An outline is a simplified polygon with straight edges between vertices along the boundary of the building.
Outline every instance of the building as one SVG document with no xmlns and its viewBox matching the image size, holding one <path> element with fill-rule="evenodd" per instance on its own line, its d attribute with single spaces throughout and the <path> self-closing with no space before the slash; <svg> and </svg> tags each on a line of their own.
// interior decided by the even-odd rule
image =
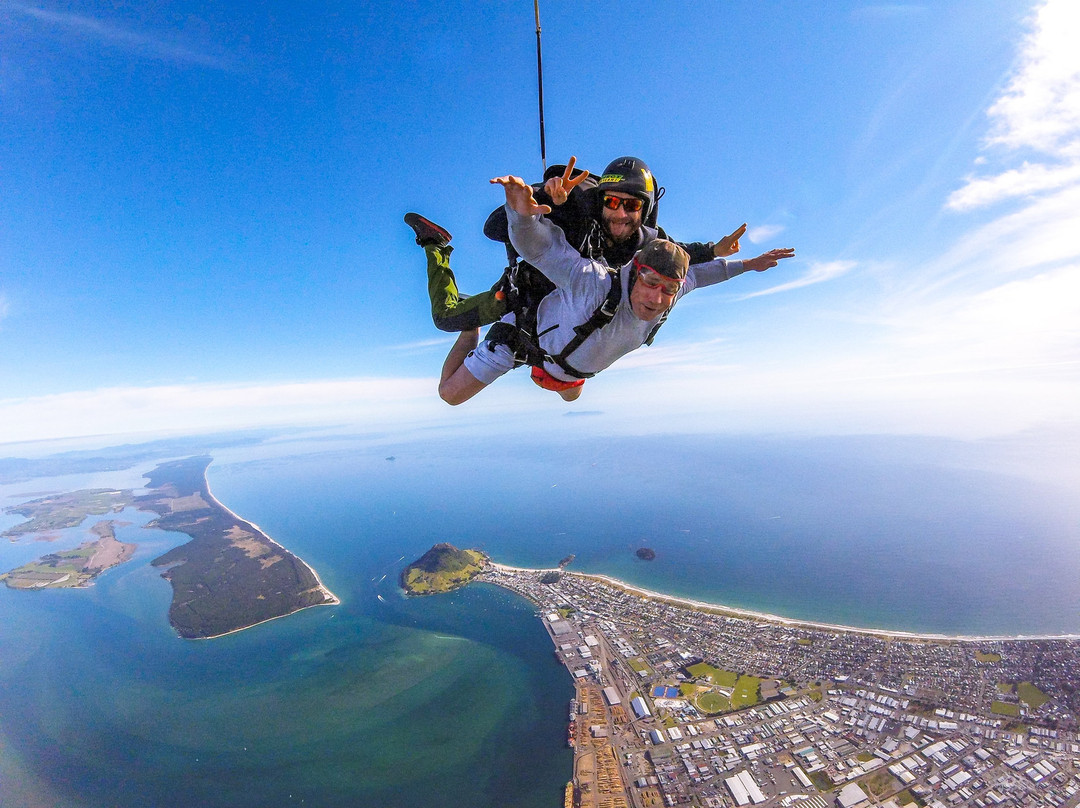
<svg viewBox="0 0 1080 808">
<path fill-rule="evenodd" d="M 643 698 L 638 696 L 631 700 L 631 706 L 635 714 L 639 718 L 643 718 L 651 715 L 651 712 Z"/>
<path fill-rule="evenodd" d="M 737 806 L 764 802 L 766 798 L 759 786 L 748 771 L 745 770 L 732 777 L 726 778 L 724 782 Z"/>
<path fill-rule="evenodd" d="M 836 803 L 841 808 L 861 808 L 869 805 L 869 801 L 865 793 L 857 783 L 849 783 L 843 787 L 837 796 Z"/>
</svg>

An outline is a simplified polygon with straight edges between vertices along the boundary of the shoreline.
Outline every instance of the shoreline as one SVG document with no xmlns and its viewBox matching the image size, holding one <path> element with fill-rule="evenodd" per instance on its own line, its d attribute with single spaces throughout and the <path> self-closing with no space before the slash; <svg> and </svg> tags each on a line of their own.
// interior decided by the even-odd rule
<svg viewBox="0 0 1080 808">
<path fill-rule="evenodd" d="M 203 471 L 203 483 L 206 488 L 206 495 L 212 503 L 239 522 L 255 529 L 260 536 L 268 541 L 283 552 L 291 555 L 311 573 L 323 594 L 330 599 L 324 603 L 317 603 L 310 606 L 302 606 L 294 611 L 288 611 L 289 615 L 294 615 L 299 611 L 317 606 L 336 606 L 341 603 L 341 598 L 328 590 L 323 580 L 311 565 L 291 550 L 286 549 L 283 545 L 273 540 L 267 532 L 250 520 L 243 519 L 240 515 L 218 499 L 210 488 L 210 480 Z M 224 634 L 215 634 L 214 636 L 223 637 L 230 634 L 275 620 L 279 617 L 287 617 L 288 615 L 280 615 L 245 626 L 244 629 L 234 629 Z M 210 466 L 206 466 L 206 471 L 210 470 Z M 208 640 L 214 637 L 203 637 Z"/>
<path fill-rule="evenodd" d="M 339 605 L 342 601 L 324 585 L 316 570 L 299 556 L 293 553 L 270 537 L 266 531 L 252 521 L 242 518 L 218 500 L 212 493 L 207 476 L 209 464 L 203 474 L 204 487 L 210 503 L 222 509 L 240 523 L 245 524 L 254 529 L 260 536 L 283 552 L 296 558 L 314 577 L 321 592 L 329 599 L 325 602 L 302 607 L 300 609 L 221 634 L 199 639 L 210 639 L 223 636 L 241 631 L 272 620 L 294 614 L 307 608 L 312 608 L 316 606 L 326 606 Z"/>
<path fill-rule="evenodd" d="M 1080 639 L 1080 634 L 985 635 L 976 635 L 925 633 L 897 630 L 860 627 L 787 617 L 662 593 L 633 585 L 607 575 L 573 571 L 557 568 L 526 568 L 512 566 L 491 561 L 491 566 L 499 571 L 533 573 L 558 572 L 600 582 L 644 599 L 670 603 L 690 610 L 715 613 L 745 619 L 776 624 L 788 628 L 801 628 L 822 631 L 850 633 L 893 639 L 934 642 L 978 642 L 1072 640 Z"/>
</svg>

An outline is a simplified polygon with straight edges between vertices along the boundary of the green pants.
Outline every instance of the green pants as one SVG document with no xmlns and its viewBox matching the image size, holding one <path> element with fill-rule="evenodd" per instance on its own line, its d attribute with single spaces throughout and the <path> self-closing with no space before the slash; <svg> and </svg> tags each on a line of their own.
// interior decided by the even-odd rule
<svg viewBox="0 0 1080 808">
<path fill-rule="evenodd" d="M 453 249 L 450 245 L 442 246 L 428 245 L 424 247 L 427 256 L 428 286 L 433 322 L 438 329 L 450 332 L 458 332 L 481 327 L 498 321 L 508 311 L 505 302 L 496 298 L 495 292 L 498 285 L 487 291 L 476 295 L 464 295 L 459 292 L 454 274 L 450 268 L 449 259 Z"/>
</svg>

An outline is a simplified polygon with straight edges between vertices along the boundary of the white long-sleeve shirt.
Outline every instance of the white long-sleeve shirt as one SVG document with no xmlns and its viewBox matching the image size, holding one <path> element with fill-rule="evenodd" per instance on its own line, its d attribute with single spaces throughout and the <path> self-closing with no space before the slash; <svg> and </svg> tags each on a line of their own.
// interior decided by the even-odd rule
<svg viewBox="0 0 1080 808">
<path fill-rule="evenodd" d="M 616 274 L 603 263 L 584 258 L 568 244 L 561 229 L 541 216 L 523 216 L 507 207 L 511 243 L 521 257 L 541 271 L 557 287 L 538 304 L 537 331 L 541 348 L 549 355 L 558 355 L 575 336 L 574 328 L 585 322 L 605 300 L 615 276 L 623 287 L 619 306 L 612 321 L 589 336 L 566 360 L 581 373 L 597 373 L 643 344 L 660 318 L 641 320 L 633 313 L 630 303 L 629 280 L 633 270 L 627 269 Z M 480 382 L 489 383 L 514 367 L 513 352 L 505 345 L 485 341 L 465 359 L 465 366 Z M 743 262 L 719 259 L 691 266 L 675 301 L 697 288 L 725 281 L 744 271 Z M 574 381 L 560 366 L 547 362 L 544 369 L 554 377 L 566 381 Z M 504 322 L 515 322 L 512 312 L 503 318 Z"/>
</svg>

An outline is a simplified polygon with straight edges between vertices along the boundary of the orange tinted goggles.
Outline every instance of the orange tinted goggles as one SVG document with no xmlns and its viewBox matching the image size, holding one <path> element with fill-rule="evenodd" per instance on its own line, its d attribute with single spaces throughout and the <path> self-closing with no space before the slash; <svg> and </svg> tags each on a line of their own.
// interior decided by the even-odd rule
<svg viewBox="0 0 1080 808">
<path fill-rule="evenodd" d="M 631 213 L 636 212 L 642 209 L 644 202 L 640 199 L 635 197 L 625 198 L 605 194 L 603 197 L 603 206 L 611 210 L 616 210 L 622 206 L 626 211 Z"/>
</svg>

